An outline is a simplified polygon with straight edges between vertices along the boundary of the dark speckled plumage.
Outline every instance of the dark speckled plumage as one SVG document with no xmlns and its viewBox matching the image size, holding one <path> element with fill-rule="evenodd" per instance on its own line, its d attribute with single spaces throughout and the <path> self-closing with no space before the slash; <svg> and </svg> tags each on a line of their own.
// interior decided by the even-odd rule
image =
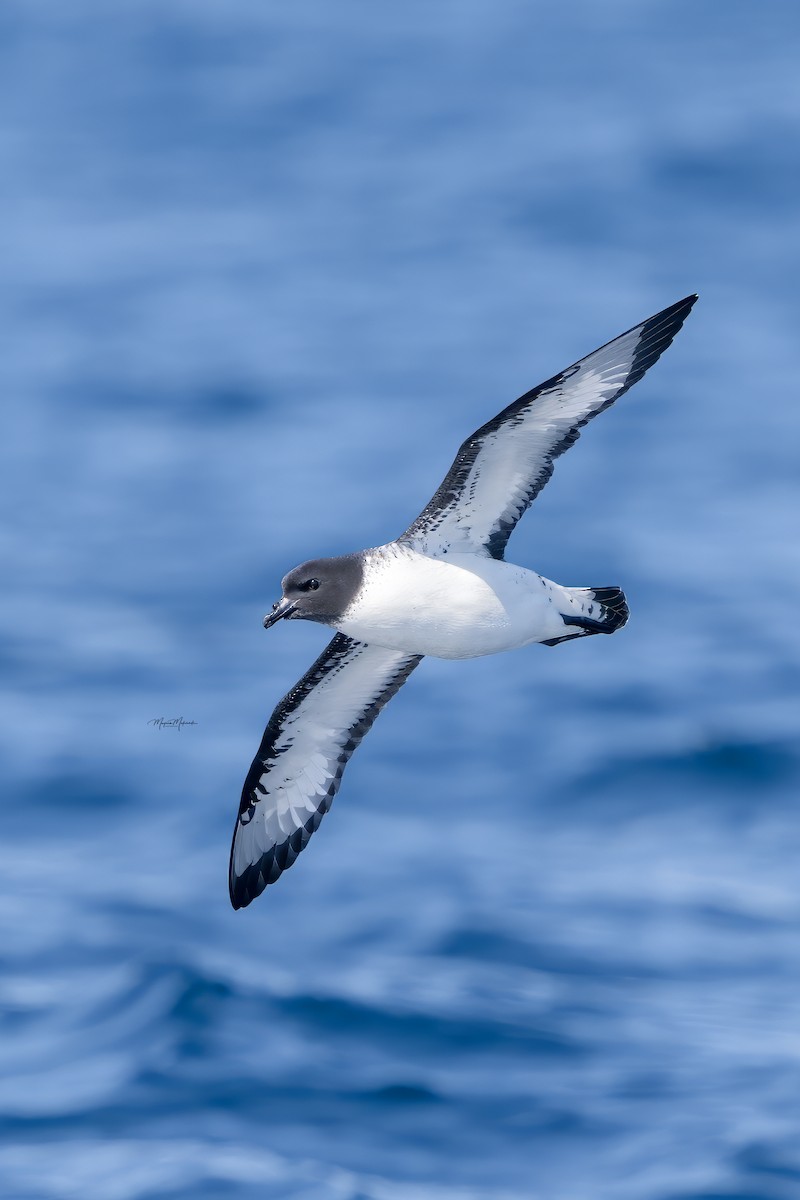
<svg viewBox="0 0 800 1200">
<path fill-rule="evenodd" d="M 345 766 L 383 707 L 396 693 L 421 660 L 417 655 L 404 657 L 371 649 L 338 633 L 312 666 L 277 706 L 271 717 L 244 783 L 231 850 L 229 873 L 230 900 L 235 909 L 246 906 L 293 863 L 319 825 L 337 793 Z M 368 655 L 374 660 L 375 686 L 368 702 L 361 706 L 355 718 L 329 737 L 331 767 L 325 784 L 314 798 L 314 806 L 307 820 L 291 834 L 267 848 L 237 873 L 233 856 L 237 839 L 257 816 L 259 807 L 269 795 L 268 786 L 280 781 L 280 760 L 292 747 L 291 735 L 287 740 L 287 724 L 302 714 L 302 708 L 323 681 L 329 681 L 358 659 Z"/>
<path fill-rule="evenodd" d="M 556 596 L 565 607 L 542 615 L 541 593 L 537 584 L 533 635 L 527 610 L 498 578 L 487 610 L 480 607 L 494 576 L 486 571 L 487 559 L 502 560 L 510 532 L 553 473 L 554 461 L 576 441 L 584 425 L 634 385 L 670 344 L 697 299 L 692 295 L 626 332 L 521 397 L 464 441 L 446 478 L 422 513 L 388 552 L 388 561 L 412 560 L 415 565 L 394 592 L 382 574 L 364 590 L 364 553 L 305 562 L 284 577 L 282 598 L 264 620 L 267 627 L 283 619 L 308 619 L 356 634 L 360 641 L 339 632 L 309 671 L 275 709 L 245 782 L 231 850 L 230 895 L 234 908 L 246 906 L 295 861 L 329 809 L 348 760 L 384 706 L 427 652 L 445 657 L 467 657 L 540 641 L 549 646 L 591 634 L 615 632 L 628 618 L 624 593 L 617 587 L 566 589 L 542 579 L 550 606 Z M 427 608 L 422 609 L 423 579 L 433 578 L 442 566 L 433 564 L 454 549 L 483 565 L 483 576 L 474 568 L 466 571 L 472 593 L 460 575 L 452 596 L 438 581 L 430 592 Z M 512 630 L 512 641 L 490 640 L 491 650 L 477 646 L 476 630 Z M 426 641 L 420 637 L 423 610 L 435 635 Z M 459 628 L 451 614 L 468 611 L 470 618 Z M 377 596 L 372 619 L 362 615 Z M 516 571 L 497 562 L 495 572 Z"/>
<path fill-rule="evenodd" d="M 450 469 L 431 500 L 399 540 L 415 545 L 424 544 L 452 518 L 452 525 L 462 525 L 459 513 L 467 492 L 477 493 L 488 488 L 481 472 L 490 473 L 490 467 L 484 468 L 480 460 L 491 436 L 505 430 L 510 439 L 514 427 L 535 414 L 537 403 L 567 390 L 564 386 L 584 367 L 618 345 L 624 345 L 630 334 L 638 332 L 638 337 L 631 349 L 629 367 L 619 386 L 590 411 L 581 415 L 562 432 L 554 427 L 553 439 L 540 455 L 525 461 L 524 443 L 520 438 L 519 471 L 529 477 L 519 497 L 510 497 L 502 511 L 498 511 L 484 542 L 485 551 L 496 559 L 503 559 L 508 540 L 518 521 L 552 476 L 555 460 L 576 442 L 584 425 L 612 404 L 638 381 L 668 347 L 682 326 L 697 298 L 692 294 L 604 345 L 590 355 L 527 392 L 476 431 L 462 444 Z M 496 481 L 490 480 L 488 486 L 495 486 Z"/>
</svg>

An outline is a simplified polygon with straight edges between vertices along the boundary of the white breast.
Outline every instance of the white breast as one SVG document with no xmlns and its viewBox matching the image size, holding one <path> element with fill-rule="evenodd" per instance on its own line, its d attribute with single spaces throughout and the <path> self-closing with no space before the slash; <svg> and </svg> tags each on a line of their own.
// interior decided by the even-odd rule
<svg viewBox="0 0 800 1200">
<path fill-rule="evenodd" d="M 435 559 L 393 543 L 370 552 L 366 558 L 363 588 L 336 626 L 342 632 L 362 641 L 410 653 L 445 658 L 465 658 L 483 656 L 562 634 L 565 628 L 556 603 L 562 588 L 523 568 L 477 555 L 454 555 Z"/>
</svg>

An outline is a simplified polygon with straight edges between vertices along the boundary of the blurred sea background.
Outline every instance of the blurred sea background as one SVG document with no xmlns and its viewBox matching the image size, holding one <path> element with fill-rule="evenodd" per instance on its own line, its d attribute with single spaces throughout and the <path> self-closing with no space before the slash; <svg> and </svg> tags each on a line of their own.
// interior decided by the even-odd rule
<svg viewBox="0 0 800 1200">
<path fill-rule="evenodd" d="M 798 282 L 800 275 L 800 8 L 793 3 L 473 0 L 395 5 L 247 0 L 5 0 L 0 13 L 3 439 L 0 947 L 0 1194 L 7 1200 L 793 1200 L 800 1196 L 800 887 Z M 640 385 L 587 431 L 512 538 L 509 557 L 565 584 L 623 584 L 633 615 L 623 634 L 464 663 L 424 662 L 353 759 L 331 813 L 291 873 L 246 911 L 233 913 L 226 892 L 227 854 L 241 783 L 271 710 L 328 640 L 312 625 L 260 628 L 286 570 L 304 558 L 378 544 L 399 534 L 433 493 L 462 438 L 519 394 L 662 307 L 695 290 L 701 299 L 672 348 Z M 197 722 L 177 732 L 147 724 L 159 716 Z"/>
</svg>

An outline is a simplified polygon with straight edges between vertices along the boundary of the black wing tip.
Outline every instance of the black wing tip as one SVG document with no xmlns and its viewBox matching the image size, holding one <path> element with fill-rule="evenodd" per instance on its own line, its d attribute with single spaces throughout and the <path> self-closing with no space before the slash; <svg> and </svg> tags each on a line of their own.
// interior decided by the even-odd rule
<svg viewBox="0 0 800 1200">
<path fill-rule="evenodd" d="M 278 878 L 281 873 L 275 860 L 275 846 L 266 852 L 255 862 L 250 864 L 238 875 L 234 866 L 234 857 L 237 835 L 240 829 L 240 822 L 237 818 L 231 848 L 228 877 L 230 902 L 234 910 L 245 908 L 262 893 L 271 882 Z"/>
<path fill-rule="evenodd" d="M 699 297 L 697 293 L 692 293 L 665 309 L 660 315 L 665 315 L 672 311 L 677 312 L 685 309 L 687 315 Z"/>
<path fill-rule="evenodd" d="M 626 391 L 642 378 L 670 345 L 681 328 L 698 298 L 697 294 L 691 294 L 643 322 L 639 328 L 639 337 L 632 363 L 623 391 Z"/>
<path fill-rule="evenodd" d="M 230 897 L 233 910 L 236 911 L 243 910 L 265 890 L 266 885 L 264 884 L 257 890 L 250 892 L 239 889 L 235 892 L 232 891 Z"/>
<path fill-rule="evenodd" d="M 274 845 L 237 875 L 234 865 L 235 844 L 240 825 L 239 819 L 235 826 L 229 865 L 229 894 L 232 907 L 235 911 L 246 907 L 280 878 L 282 874 L 293 866 L 298 857 L 320 825 L 323 818 L 330 809 L 338 787 L 341 772 L 335 781 L 336 787 L 332 786 L 322 799 L 318 808 L 303 825 L 299 827 L 283 841 Z"/>
<path fill-rule="evenodd" d="M 642 334 L 651 329 L 661 329 L 663 334 L 673 338 L 692 310 L 697 301 L 697 293 L 671 304 L 643 323 L 642 328 Z"/>
<path fill-rule="evenodd" d="M 657 313 L 643 322 L 641 326 L 641 336 L 643 340 L 657 331 L 660 338 L 669 339 L 666 344 L 675 336 L 682 326 L 698 298 L 698 294 L 691 294 Z"/>
<path fill-rule="evenodd" d="M 235 876 L 232 869 L 229 876 L 229 894 L 232 907 L 236 911 L 245 908 L 264 892 L 267 887 L 276 880 L 267 877 L 271 873 L 269 867 L 266 871 L 262 869 L 265 865 L 265 859 L 273 856 L 265 855 L 259 862 L 251 865 L 239 876 Z M 278 871 L 274 878 L 277 879 L 282 872 Z"/>
<path fill-rule="evenodd" d="M 248 867 L 242 875 L 235 875 L 232 864 L 229 870 L 229 895 L 232 908 L 237 911 L 246 907 L 264 891 L 267 884 L 258 869 L 258 864 Z"/>
</svg>

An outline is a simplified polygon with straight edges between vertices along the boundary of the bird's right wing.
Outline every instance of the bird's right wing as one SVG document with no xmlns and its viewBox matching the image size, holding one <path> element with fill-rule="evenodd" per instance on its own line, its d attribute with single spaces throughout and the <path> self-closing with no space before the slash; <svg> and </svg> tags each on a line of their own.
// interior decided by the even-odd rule
<svg viewBox="0 0 800 1200">
<path fill-rule="evenodd" d="M 347 762 L 385 704 L 394 696 L 422 658 L 363 643 L 337 633 L 318 660 L 277 706 L 265 730 L 261 745 L 246 777 L 232 843 L 229 873 L 230 898 L 234 909 L 245 907 L 294 862 L 331 806 Z"/>
</svg>

